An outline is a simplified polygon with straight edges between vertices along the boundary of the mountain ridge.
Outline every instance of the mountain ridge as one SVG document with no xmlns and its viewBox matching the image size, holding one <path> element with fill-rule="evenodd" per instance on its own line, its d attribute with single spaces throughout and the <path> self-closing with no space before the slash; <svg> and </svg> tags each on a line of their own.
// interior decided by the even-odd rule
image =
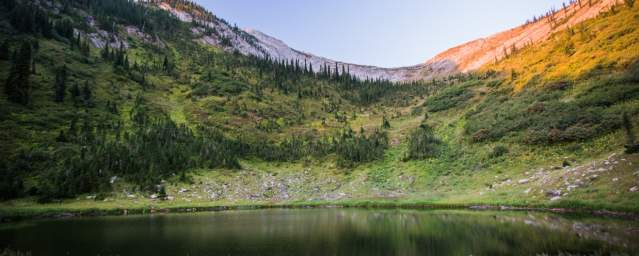
<svg viewBox="0 0 639 256">
<path fill-rule="evenodd" d="M 552 10 L 541 18 L 533 22 L 529 22 L 523 25 L 482 38 L 471 41 L 447 50 L 426 61 L 426 64 L 433 64 L 438 63 L 444 60 L 448 60 L 459 65 L 455 68 L 462 72 L 467 72 L 478 69 L 492 61 L 499 60 L 517 50 L 546 40 L 553 34 L 559 32 L 584 21 L 595 17 L 604 11 L 619 3 L 617 0 L 600 0 L 598 1 L 591 1 L 587 4 L 580 1 L 573 1 L 573 3 L 558 11 Z"/>
<path fill-rule="evenodd" d="M 347 74 L 325 71 L 315 74 L 297 64 L 244 55 L 239 50 L 264 54 L 284 50 L 283 54 L 306 55 L 285 47 L 278 39 L 256 37 L 181 0 L 164 0 L 178 10 L 193 10 L 198 20 L 185 23 L 155 6 L 140 5 L 129 0 L 64 0 L 35 6 L 21 0 L 11 8 L 0 6 L 0 60 L 0 73 L 10 81 L 19 76 L 28 77 L 19 87 L 8 81 L 0 101 L 0 151 L 6 158 L 0 158 L 0 199 L 16 200 L 0 204 L 0 208 L 18 211 L 48 207 L 106 207 L 120 209 L 140 203 L 153 207 L 223 204 L 309 202 L 330 204 L 338 200 L 399 200 L 449 204 L 477 204 L 629 210 L 639 210 L 638 156 L 620 154 L 626 145 L 636 146 L 634 135 L 639 110 L 639 65 L 632 65 L 639 57 L 639 6 L 627 4 L 551 37 L 548 41 L 525 48 L 477 71 L 435 81 L 421 81 L 397 85 L 388 81 L 361 81 Z M 437 66 L 418 67 L 412 72 L 454 66 L 451 60 L 443 59 Z M 95 41 L 110 46 L 98 49 L 90 44 Z"/>
<path fill-rule="evenodd" d="M 311 64 L 315 72 L 319 71 L 320 66 L 337 67 L 338 71 L 344 68 L 349 69 L 351 73 L 361 79 L 383 79 L 398 82 L 402 81 L 429 80 L 446 77 L 458 73 L 465 73 L 477 70 L 485 65 L 503 58 L 514 50 L 544 41 L 554 33 L 561 31 L 593 17 L 619 3 L 617 0 L 598 0 L 585 2 L 579 1 L 573 1 L 560 10 L 552 10 L 542 16 L 517 27 L 482 38 L 476 39 L 448 49 L 421 63 L 411 66 L 388 68 L 348 63 L 319 56 L 290 47 L 284 41 L 254 29 L 241 29 L 256 39 L 255 46 L 243 40 L 233 40 L 230 48 L 246 55 L 268 56 L 280 60 L 295 60 Z M 193 22 L 193 15 L 173 8 L 167 3 L 158 3 L 159 7 L 172 13 L 179 19 L 185 22 Z M 203 37 L 203 42 L 214 45 L 220 45 L 219 40 Z M 218 23 L 215 27 L 228 32 L 230 27 L 227 23 L 226 27 Z M 228 36 L 230 34 L 225 32 L 221 34 Z"/>
</svg>

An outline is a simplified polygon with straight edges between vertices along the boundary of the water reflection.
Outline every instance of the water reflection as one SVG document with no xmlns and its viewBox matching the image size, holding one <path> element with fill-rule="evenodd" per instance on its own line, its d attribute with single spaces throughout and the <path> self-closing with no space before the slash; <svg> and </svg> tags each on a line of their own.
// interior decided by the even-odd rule
<svg viewBox="0 0 639 256">
<path fill-rule="evenodd" d="M 524 255 L 568 253 L 573 254 L 611 253 L 632 254 L 639 251 L 639 224 L 635 221 L 588 218 L 568 218 L 552 214 L 532 213 L 398 210 L 326 209 L 307 210 L 260 210 L 172 215 L 119 217 L 42 221 L 0 230 L 0 245 L 31 252 L 35 255 L 254 255 L 510 255 Z"/>
</svg>

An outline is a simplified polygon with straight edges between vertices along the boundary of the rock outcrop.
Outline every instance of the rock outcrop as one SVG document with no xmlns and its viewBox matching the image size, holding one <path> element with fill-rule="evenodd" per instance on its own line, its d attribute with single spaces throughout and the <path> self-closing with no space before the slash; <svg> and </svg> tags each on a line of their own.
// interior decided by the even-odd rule
<svg viewBox="0 0 639 256">
<path fill-rule="evenodd" d="M 395 81 L 429 80 L 435 78 L 446 77 L 457 73 L 474 71 L 485 65 L 500 59 L 518 49 L 547 40 L 553 34 L 571 27 L 588 19 L 593 18 L 617 4 L 623 4 L 618 0 L 579 0 L 559 10 L 554 10 L 542 17 L 518 27 L 484 38 L 475 40 L 450 49 L 421 64 L 407 67 L 387 68 L 346 63 L 333 60 L 294 49 L 290 47 L 280 40 L 256 30 L 250 29 L 243 30 L 230 25 L 223 20 L 216 18 L 212 21 L 204 21 L 189 13 L 172 8 L 169 4 L 160 3 L 159 7 L 170 12 L 183 22 L 195 22 L 203 27 L 193 30 L 193 34 L 200 37 L 200 42 L 221 47 L 228 51 L 237 51 L 243 54 L 264 57 L 269 56 L 274 59 L 283 60 L 294 60 L 311 65 L 315 71 L 319 71 L 320 66 L 336 67 L 341 71 L 343 67 L 359 78 L 384 79 Z M 216 32 L 206 35 L 205 30 Z"/>
</svg>

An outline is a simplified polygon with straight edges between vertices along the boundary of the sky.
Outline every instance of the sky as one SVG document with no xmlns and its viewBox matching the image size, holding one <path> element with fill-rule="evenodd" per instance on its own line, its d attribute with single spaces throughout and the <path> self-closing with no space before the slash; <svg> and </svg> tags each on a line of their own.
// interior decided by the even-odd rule
<svg viewBox="0 0 639 256">
<path fill-rule="evenodd" d="M 398 67 L 419 64 L 441 52 L 454 46 L 517 26 L 536 15 L 542 14 L 554 7 L 561 7 L 562 0 L 376 0 L 194 0 L 218 16 L 239 27 L 256 29 L 280 39 L 293 48 L 320 56 L 351 63 L 387 67 Z"/>
</svg>

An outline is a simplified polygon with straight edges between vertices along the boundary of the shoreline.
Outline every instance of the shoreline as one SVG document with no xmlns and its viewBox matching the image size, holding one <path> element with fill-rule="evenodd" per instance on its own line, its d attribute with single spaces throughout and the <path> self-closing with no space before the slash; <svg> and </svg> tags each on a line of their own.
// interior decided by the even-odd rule
<svg viewBox="0 0 639 256">
<path fill-rule="evenodd" d="M 573 214 L 589 216 L 639 220 L 639 209 L 628 209 L 624 210 L 612 209 L 597 209 L 586 207 L 567 207 L 547 205 L 523 205 L 456 203 L 437 203 L 417 202 L 354 200 L 356 201 L 332 201 L 310 202 L 264 203 L 205 205 L 166 206 L 158 205 L 147 205 L 140 207 L 122 207 L 104 208 L 94 207 L 76 208 L 64 207 L 49 209 L 36 209 L 25 207 L 20 207 L 0 209 L 0 223 L 13 223 L 22 221 L 56 219 L 138 215 L 174 214 L 200 212 L 213 212 L 247 210 L 278 209 L 317 209 L 340 208 L 377 209 L 407 209 L 440 210 L 451 209 L 474 211 L 490 211 L 519 212 L 523 211 L 552 213 L 559 214 Z"/>
</svg>

